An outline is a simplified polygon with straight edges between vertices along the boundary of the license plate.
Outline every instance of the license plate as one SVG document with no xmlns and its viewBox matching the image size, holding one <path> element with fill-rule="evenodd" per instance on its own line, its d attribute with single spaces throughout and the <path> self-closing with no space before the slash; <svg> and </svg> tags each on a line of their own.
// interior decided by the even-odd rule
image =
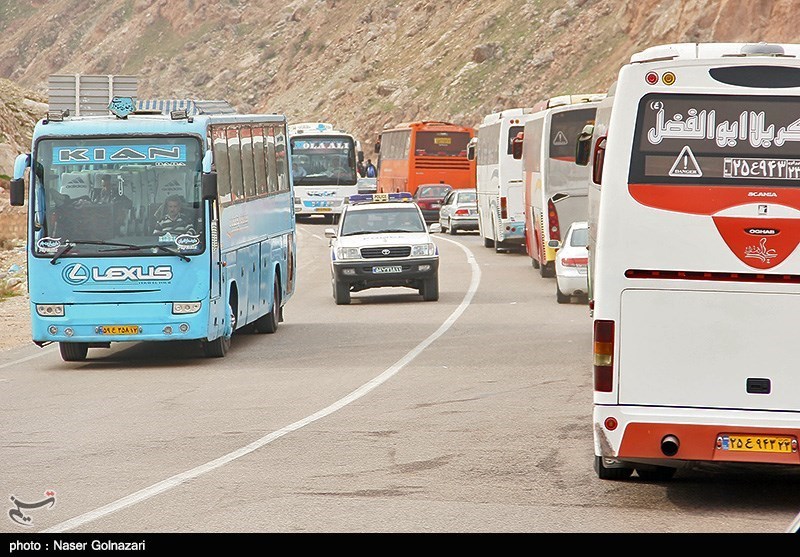
<svg viewBox="0 0 800 557">
<path fill-rule="evenodd" d="M 740 435 L 720 435 L 717 440 L 717 450 L 741 452 L 793 453 L 792 442 L 795 438 L 782 436 Z"/>
<path fill-rule="evenodd" d="M 332 208 L 328 207 L 318 207 L 314 210 L 317 212 L 328 212 L 332 211 Z"/>
<path fill-rule="evenodd" d="M 390 273 L 398 273 L 402 272 L 402 266 L 375 266 L 371 269 L 374 274 Z"/>
<path fill-rule="evenodd" d="M 115 326 L 100 326 L 100 333 L 106 335 L 134 335 L 139 333 L 139 326 L 133 325 L 119 325 Z"/>
<path fill-rule="evenodd" d="M 431 203 L 431 208 L 436 209 L 441 207 L 441 205 L 436 203 L 432 204 Z"/>
</svg>

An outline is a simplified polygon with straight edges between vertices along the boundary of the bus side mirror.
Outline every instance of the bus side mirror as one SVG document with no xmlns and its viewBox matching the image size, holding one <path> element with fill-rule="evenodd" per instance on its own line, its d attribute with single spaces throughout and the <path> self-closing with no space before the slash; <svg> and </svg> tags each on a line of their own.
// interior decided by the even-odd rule
<svg viewBox="0 0 800 557">
<path fill-rule="evenodd" d="M 578 137 L 576 147 L 575 161 L 577 165 L 583 166 L 587 166 L 590 158 L 591 141 L 594 129 L 594 125 L 586 125 Z"/>
<path fill-rule="evenodd" d="M 24 206 L 24 198 L 25 188 L 24 179 L 19 178 L 11 180 L 10 185 L 10 204 L 13 206 Z"/>
<path fill-rule="evenodd" d="M 606 137 L 601 137 L 596 141 L 594 152 L 594 160 L 592 176 L 594 183 L 598 185 L 601 184 L 606 146 Z"/>
<path fill-rule="evenodd" d="M 212 200 L 216 199 L 218 194 L 217 185 L 217 176 L 216 171 L 202 174 L 202 196 L 203 200 Z"/>
<path fill-rule="evenodd" d="M 520 132 L 516 137 L 512 139 L 512 155 L 513 159 L 518 160 L 522 159 L 524 140 L 524 133 Z"/>
<path fill-rule="evenodd" d="M 474 142 L 467 145 L 467 159 L 471 161 L 475 159 L 476 151 Z"/>
</svg>

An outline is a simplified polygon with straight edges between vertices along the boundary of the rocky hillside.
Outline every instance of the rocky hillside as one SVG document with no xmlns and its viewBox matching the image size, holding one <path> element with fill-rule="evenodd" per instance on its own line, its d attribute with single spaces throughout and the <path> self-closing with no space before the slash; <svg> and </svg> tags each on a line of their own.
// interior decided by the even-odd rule
<svg viewBox="0 0 800 557">
<path fill-rule="evenodd" d="M 0 75 L 25 88 L 45 94 L 48 74 L 60 73 L 138 75 L 140 97 L 188 97 L 229 100 L 241 111 L 285 112 L 291 121 L 328 120 L 358 133 L 368 147 L 384 125 L 415 119 L 443 119 L 476 126 L 485 114 L 502 108 L 531 105 L 542 98 L 565 93 L 605 91 L 632 52 L 654 44 L 687 41 L 795 41 L 800 28 L 793 0 L 374 0 L 367 2 L 352 0 L 231 0 L 211 2 L 196 0 L 0 0 L 0 30 L 4 39 L 0 57 Z M 9 129 L 5 114 L 0 111 L 0 131 Z M 9 173 L 7 158 L 0 160 L 0 174 Z M 0 103 L 13 102 L 0 87 Z M 26 134 L 17 124 L 10 125 L 16 136 Z"/>
</svg>

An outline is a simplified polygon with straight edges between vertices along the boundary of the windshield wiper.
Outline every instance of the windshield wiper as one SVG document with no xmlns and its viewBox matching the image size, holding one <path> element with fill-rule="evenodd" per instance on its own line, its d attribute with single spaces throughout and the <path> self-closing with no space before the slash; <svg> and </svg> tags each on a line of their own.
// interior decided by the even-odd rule
<svg viewBox="0 0 800 557">
<path fill-rule="evenodd" d="M 381 233 L 408 233 L 423 232 L 422 230 L 418 230 L 398 229 L 388 229 L 384 230 L 381 230 Z"/>
<path fill-rule="evenodd" d="M 127 244 L 108 244 L 119 246 L 118 248 L 98 250 L 100 252 L 130 250 L 155 249 L 159 249 L 171 255 L 176 256 L 185 261 L 189 262 L 191 260 L 188 256 L 166 246 L 158 244 L 141 245 Z"/>
<path fill-rule="evenodd" d="M 74 241 L 69 241 L 59 248 L 57 252 L 53 256 L 50 262 L 51 264 L 55 265 L 58 259 L 70 251 L 79 244 L 94 245 L 124 246 L 128 246 L 131 244 L 122 244 L 102 241 L 72 240 Z"/>
<path fill-rule="evenodd" d="M 357 232 L 352 232 L 344 234 L 343 232 L 342 237 L 347 236 L 357 235 L 372 234 L 377 233 L 379 232 L 371 231 L 355 231 Z"/>
</svg>

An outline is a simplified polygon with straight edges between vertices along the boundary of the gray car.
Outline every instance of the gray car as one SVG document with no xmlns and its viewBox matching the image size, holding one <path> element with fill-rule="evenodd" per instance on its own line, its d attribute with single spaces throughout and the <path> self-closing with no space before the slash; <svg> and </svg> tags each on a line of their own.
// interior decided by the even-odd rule
<svg viewBox="0 0 800 557">
<path fill-rule="evenodd" d="M 448 193 L 443 202 L 439 214 L 439 222 L 443 232 L 448 232 L 452 235 L 456 234 L 458 230 L 478 230 L 478 219 L 476 189 L 457 189 Z"/>
</svg>

